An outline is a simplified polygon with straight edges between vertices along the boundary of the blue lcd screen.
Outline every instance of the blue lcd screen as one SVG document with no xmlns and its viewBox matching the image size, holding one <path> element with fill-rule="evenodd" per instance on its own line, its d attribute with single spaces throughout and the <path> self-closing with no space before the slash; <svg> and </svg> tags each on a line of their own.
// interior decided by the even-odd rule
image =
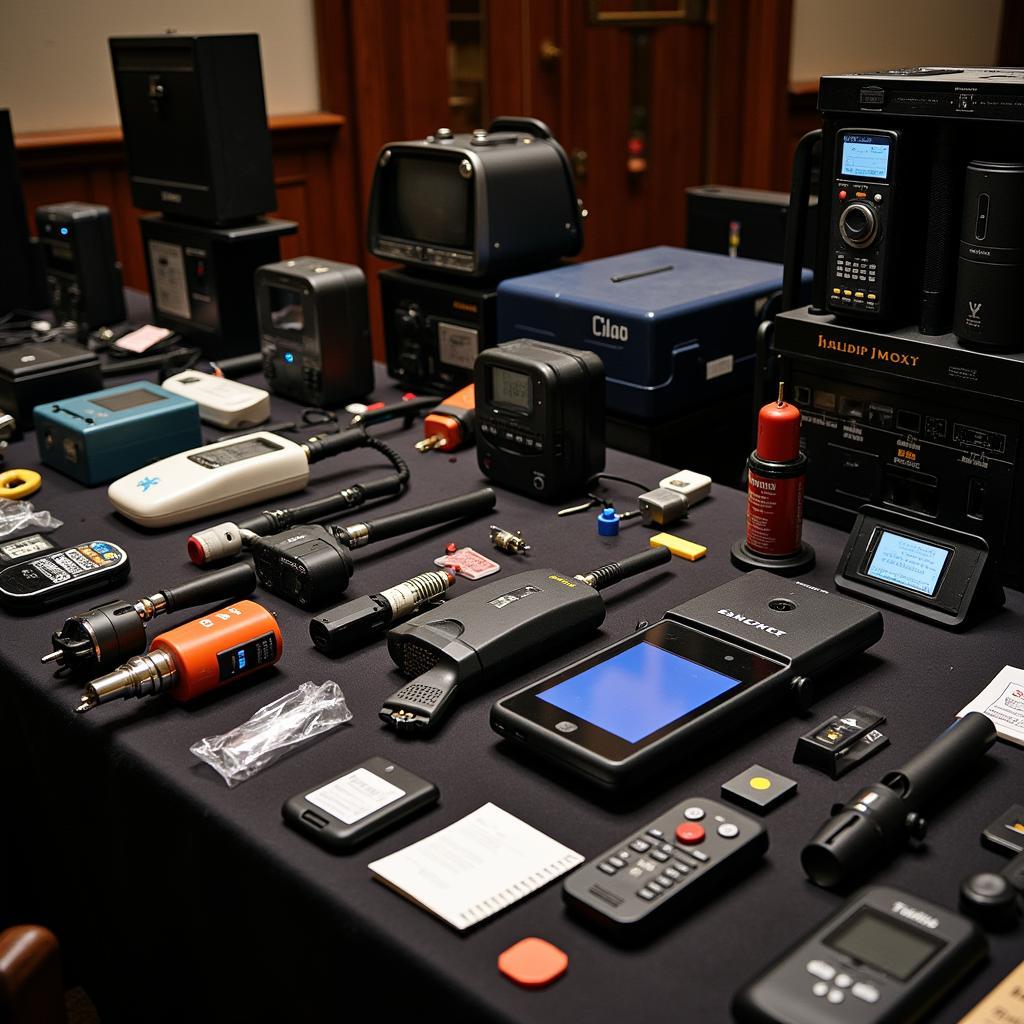
<svg viewBox="0 0 1024 1024">
<path fill-rule="evenodd" d="M 951 552 L 946 548 L 883 530 L 865 574 L 870 577 L 885 582 L 895 584 L 928 596 L 934 596 L 942 572 Z"/>
<path fill-rule="evenodd" d="M 538 694 L 540 699 L 629 742 L 636 743 L 670 723 L 699 708 L 740 684 L 737 680 L 646 642 L 642 642 Z"/>
<path fill-rule="evenodd" d="M 890 142 L 883 137 L 861 136 L 846 136 L 843 141 L 842 150 L 841 173 L 844 177 L 869 178 L 883 180 L 887 179 L 890 148 Z"/>
</svg>

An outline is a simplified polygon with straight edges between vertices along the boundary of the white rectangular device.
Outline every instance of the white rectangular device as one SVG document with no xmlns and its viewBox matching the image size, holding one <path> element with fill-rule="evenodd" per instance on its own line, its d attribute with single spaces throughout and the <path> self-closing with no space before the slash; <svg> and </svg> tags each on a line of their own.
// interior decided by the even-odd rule
<svg viewBox="0 0 1024 1024">
<path fill-rule="evenodd" d="M 712 481 L 709 476 L 693 471 L 681 469 L 659 481 L 659 488 L 666 488 L 677 492 L 685 497 L 690 508 L 709 497 L 711 489 Z"/>
<path fill-rule="evenodd" d="M 225 441 L 195 448 L 150 464 L 115 481 L 108 489 L 108 496 L 115 509 L 136 524 L 147 527 L 164 527 L 197 520 L 302 489 L 309 479 L 309 457 L 303 445 L 266 431 L 258 431 Z"/>
<path fill-rule="evenodd" d="M 270 415 L 270 395 L 266 390 L 211 374 L 188 369 L 164 379 L 161 386 L 174 394 L 189 398 L 199 404 L 201 421 L 226 429 L 239 429 L 256 426 L 266 421 Z"/>
</svg>

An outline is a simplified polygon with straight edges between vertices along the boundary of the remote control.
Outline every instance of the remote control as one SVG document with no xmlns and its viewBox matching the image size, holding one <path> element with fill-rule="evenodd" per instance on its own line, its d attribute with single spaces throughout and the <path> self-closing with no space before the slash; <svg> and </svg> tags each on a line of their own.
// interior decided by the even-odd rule
<svg viewBox="0 0 1024 1024">
<path fill-rule="evenodd" d="M 127 553 L 118 544 L 96 540 L 11 565 L 0 571 L 0 604 L 7 610 L 33 612 L 52 605 L 64 603 L 117 584 L 129 576 L 130 565 Z"/>
<path fill-rule="evenodd" d="M 716 801 L 696 797 L 688 798 L 572 873 L 563 884 L 563 896 L 569 908 L 594 923 L 624 933 L 635 933 L 657 925 L 750 868 L 768 850 L 768 832 L 756 821 Z"/>
</svg>

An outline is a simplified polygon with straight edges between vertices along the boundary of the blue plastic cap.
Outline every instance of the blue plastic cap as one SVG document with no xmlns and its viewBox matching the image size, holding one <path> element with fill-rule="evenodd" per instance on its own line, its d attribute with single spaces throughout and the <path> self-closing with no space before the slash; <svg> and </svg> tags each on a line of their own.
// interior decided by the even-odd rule
<svg viewBox="0 0 1024 1024">
<path fill-rule="evenodd" d="M 620 522 L 619 517 L 613 508 L 605 508 L 597 517 L 597 526 L 599 535 L 604 536 L 617 536 L 619 533 Z"/>
</svg>

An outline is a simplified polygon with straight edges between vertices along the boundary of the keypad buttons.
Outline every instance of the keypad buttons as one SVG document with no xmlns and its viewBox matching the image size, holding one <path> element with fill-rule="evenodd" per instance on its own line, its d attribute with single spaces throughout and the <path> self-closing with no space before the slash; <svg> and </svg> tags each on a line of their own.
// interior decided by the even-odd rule
<svg viewBox="0 0 1024 1024">
<path fill-rule="evenodd" d="M 853 984 L 853 980 L 849 975 L 842 973 L 836 976 L 834 980 L 835 985 L 840 988 L 848 988 Z"/>
<path fill-rule="evenodd" d="M 868 1003 L 872 1004 L 878 1001 L 880 997 L 880 993 L 875 986 L 862 982 L 857 982 L 850 990 L 852 995 L 856 998 Z"/>
<path fill-rule="evenodd" d="M 829 991 L 829 986 L 825 982 L 819 981 L 812 986 L 812 993 L 818 997 L 825 997 Z"/>
<path fill-rule="evenodd" d="M 827 1001 L 833 1005 L 837 1005 L 843 1002 L 845 998 L 844 992 L 836 988 L 831 988 L 826 997 Z"/>
<path fill-rule="evenodd" d="M 705 816 L 705 811 L 701 808 L 697 806 L 689 806 L 684 811 L 684 818 L 688 821 L 701 821 Z"/>
<path fill-rule="evenodd" d="M 817 978 L 827 982 L 832 980 L 836 973 L 835 969 L 828 963 L 819 959 L 809 961 L 806 965 L 806 971 Z"/>
<path fill-rule="evenodd" d="M 726 839 L 731 839 L 736 838 L 739 834 L 739 828 L 734 823 L 726 822 L 718 826 L 717 832 L 720 837 Z"/>
</svg>

